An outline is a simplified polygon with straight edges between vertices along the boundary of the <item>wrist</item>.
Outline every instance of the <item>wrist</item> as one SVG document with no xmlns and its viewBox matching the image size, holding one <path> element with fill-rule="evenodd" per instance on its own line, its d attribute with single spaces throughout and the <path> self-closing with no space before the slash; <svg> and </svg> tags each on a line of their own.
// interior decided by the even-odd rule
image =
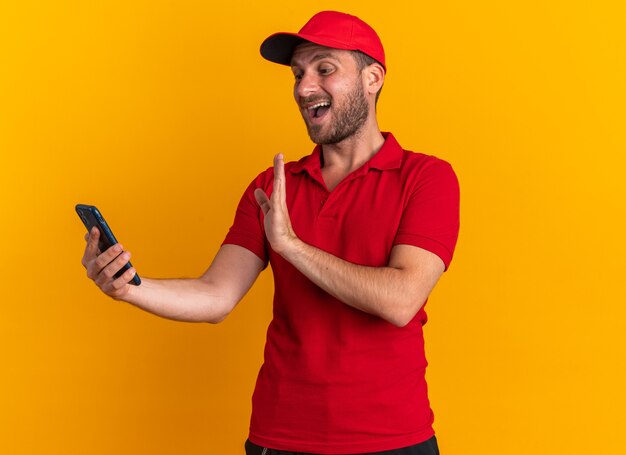
<svg viewBox="0 0 626 455">
<path fill-rule="evenodd" d="M 275 252 L 281 256 L 288 261 L 291 262 L 291 260 L 297 253 L 302 247 L 304 243 L 299 239 L 295 233 L 291 232 L 289 236 L 284 240 L 278 248 L 275 248 Z"/>
<path fill-rule="evenodd" d="M 138 294 L 141 293 L 140 287 L 143 286 L 145 287 L 145 281 L 142 277 L 142 283 L 138 286 L 128 284 L 126 287 L 126 292 L 113 298 L 116 300 L 121 301 L 133 304 L 138 301 Z"/>
</svg>

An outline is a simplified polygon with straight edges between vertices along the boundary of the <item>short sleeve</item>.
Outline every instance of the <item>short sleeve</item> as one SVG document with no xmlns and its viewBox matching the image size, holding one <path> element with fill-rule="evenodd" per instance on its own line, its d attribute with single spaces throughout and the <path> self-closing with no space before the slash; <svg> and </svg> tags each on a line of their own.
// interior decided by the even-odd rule
<svg viewBox="0 0 626 455">
<path fill-rule="evenodd" d="M 431 160 L 426 165 L 417 167 L 411 179 L 411 192 L 404 210 L 394 244 L 406 244 L 419 247 L 429 251 L 440 257 L 444 263 L 447 271 L 452 259 L 458 236 L 459 228 L 459 184 L 455 173 L 449 163 L 431 156 Z"/>
<path fill-rule="evenodd" d="M 255 188 L 264 188 L 262 174 L 261 174 L 247 187 L 238 205 L 235 215 L 234 221 L 222 244 L 232 244 L 240 246 L 249 250 L 258 256 L 264 263 L 267 267 L 269 257 L 260 209 L 254 195 Z"/>
</svg>

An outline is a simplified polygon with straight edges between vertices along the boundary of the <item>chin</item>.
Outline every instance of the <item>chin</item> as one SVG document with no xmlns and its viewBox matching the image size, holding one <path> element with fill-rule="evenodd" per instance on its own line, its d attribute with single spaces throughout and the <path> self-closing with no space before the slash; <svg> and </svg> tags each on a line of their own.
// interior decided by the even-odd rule
<svg viewBox="0 0 626 455">
<path fill-rule="evenodd" d="M 309 137 L 312 142 L 318 145 L 322 145 L 325 143 L 325 139 L 326 139 L 322 133 L 318 130 L 316 131 L 311 128 L 307 125 L 307 132 Z"/>
</svg>

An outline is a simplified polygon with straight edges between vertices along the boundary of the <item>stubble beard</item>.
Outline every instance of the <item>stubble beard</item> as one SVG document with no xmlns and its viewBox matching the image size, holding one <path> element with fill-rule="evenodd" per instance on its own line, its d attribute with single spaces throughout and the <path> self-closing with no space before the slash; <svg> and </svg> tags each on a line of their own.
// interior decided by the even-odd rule
<svg viewBox="0 0 626 455">
<path fill-rule="evenodd" d="M 347 94 L 345 102 L 343 106 L 333 104 L 331 109 L 335 118 L 334 123 L 330 126 L 330 130 L 326 132 L 322 130 L 322 125 L 312 125 L 305 121 L 310 139 L 316 144 L 321 145 L 337 144 L 359 132 L 367 120 L 369 115 L 369 107 L 361 84 L 357 82 L 353 90 Z"/>
</svg>

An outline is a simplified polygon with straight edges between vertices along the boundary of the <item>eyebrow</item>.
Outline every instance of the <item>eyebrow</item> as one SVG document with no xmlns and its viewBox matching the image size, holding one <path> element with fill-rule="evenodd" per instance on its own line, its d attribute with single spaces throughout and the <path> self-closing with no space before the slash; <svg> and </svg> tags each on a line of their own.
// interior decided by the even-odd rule
<svg viewBox="0 0 626 455">
<path fill-rule="evenodd" d="M 311 63 L 328 58 L 334 60 L 338 62 L 340 61 L 334 54 L 330 52 L 325 52 L 327 53 L 321 53 L 315 54 L 315 55 L 310 61 Z M 296 66 L 293 61 L 293 59 L 292 58 L 291 65 L 292 68 Z"/>
</svg>

